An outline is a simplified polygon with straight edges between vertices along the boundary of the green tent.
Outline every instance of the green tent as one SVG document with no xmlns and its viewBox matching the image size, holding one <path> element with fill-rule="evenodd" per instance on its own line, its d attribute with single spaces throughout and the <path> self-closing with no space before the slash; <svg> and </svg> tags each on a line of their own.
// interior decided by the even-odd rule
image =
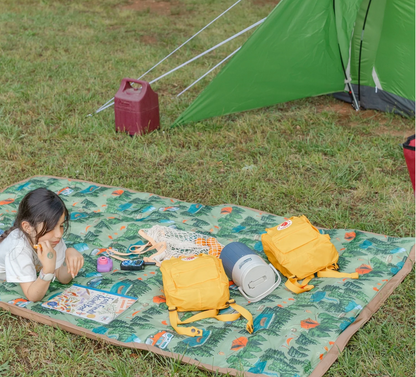
<svg viewBox="0 0 416 377">
<path fill-rule="evenodd" d="M 306 97 L 329 94 L 354 103 L 363 108 L 375 109 L 414 116 L 415 106 L 415 0 L 282 0 L 242 47 L 196 99 L 173 124 L 178 125 L 222 115 L 259 108 Z"/>
</svg>

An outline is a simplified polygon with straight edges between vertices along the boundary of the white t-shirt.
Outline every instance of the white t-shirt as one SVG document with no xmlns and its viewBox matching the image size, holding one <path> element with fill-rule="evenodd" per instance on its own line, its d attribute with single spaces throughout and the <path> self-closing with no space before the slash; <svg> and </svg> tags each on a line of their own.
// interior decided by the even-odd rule
<svg viewBox="0 0 416 377">
<path fill-rule="evenodd" d="M 23 283 L 35 281 L 37 278 L 37 272 L 39 272 L 42 266 L 36 252 L 30 244 L 24 233 L 19 229 L 14 229 L 0 244 L 0 280 L 7 280 L 7 282 L 19 283 Z M 65 257 L 66 246 L 62 238 L 59 243 L 53 248 L 56 252 L 56 268 L 59 268 L 63 264 Z"/>
</svg>

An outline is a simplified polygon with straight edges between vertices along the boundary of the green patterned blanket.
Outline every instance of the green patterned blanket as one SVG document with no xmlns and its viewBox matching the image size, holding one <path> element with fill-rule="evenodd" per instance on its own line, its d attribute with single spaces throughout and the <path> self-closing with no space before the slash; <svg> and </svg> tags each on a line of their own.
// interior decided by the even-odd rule
<svg viewBox="0 0 416 377">
<path fill-rule="evenodd" d="M 251 312 L 254 319 L 254 333 L 250 335 L 245 330 L 245 319 L 224 323 L 210 318 L 196 324 L 205 330 L 200 338 L 190 338 L 176 334 L 169 325 L 167 308 L 163 294 L 161 273 L 157 267 L 149 266 L 143 271 L 120 271 L 117 260 L 111 273 L 97 273 L 96 264 L 98 250 L 110 246 L 124 252 L 131 245 L 144 244 L 137 232 L 157 224 L 214 236 L 224 245 L 234 241 L 242 242 L 257 252 L 265 259 L 260 238 L 265 229 L 276 225 L 285 220 L 281 217 L 234 205 L 205 206 L 198 203 L 188 203 L 174 199 L 81 181 L 48 177 L 34 177 L 5 189 L 0 195 L 0 233 L 11 226 L 20 200 L 29 191 L 39 187 L 46 187 L 58 193 L 70 212 L 70 228 L 64 239 L 68 245 L 84 254 L 85 264 L 74 283 L 139 298 L 137 302 L 107 325 L 45 308 L 41 304 L 25 301 L 19 285 L 0 281 L 0 305 L 16 314 L 94 338 L 101 337 L 114 344 L 148 350 L 170 357 L 179 357 L 185 362 L 200 365 L 212 370 L 234 374 L 243 371 L 248 375 L 258 376 L 262 375 L 286 377 L 321 376 L 335 359 L 353 333 L 365 322 L 406 274 L 412 261 L 406 262 L 414 244 L 413 238 L 397 238 L 366 233 L 358 230 L 320 230 L 329 235 L 340 254 L 339 264 L 341 272 L 357 272 L 361 275 L 359 280 L 325 278 L 312 280 L 315 287 L 312 291 L 296 295 L 287 290 L 282 283 L 271 295 L 256 303 L 248 303 L 236 290 L 231 290 L 231 297 Z M 68 287 L 53 281 L 44 300 Z"/>
</svg>

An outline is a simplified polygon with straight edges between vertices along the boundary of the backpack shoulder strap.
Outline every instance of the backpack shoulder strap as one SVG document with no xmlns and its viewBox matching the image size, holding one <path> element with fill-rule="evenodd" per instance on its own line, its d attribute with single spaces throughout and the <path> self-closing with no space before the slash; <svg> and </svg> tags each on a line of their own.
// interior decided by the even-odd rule
<svg viewBox="0 0 416 377">
<path fill-rule="evenodd" d="M 231 299 L 226 303 L 238 312 L 236 313 L 226 314 L 222 314 L 218 315 L 218 310 L 216 309 L 208 310 L 197 314 L 191 317 L 184 321 L 178 323 L 189 323 L 198 320 L 212 317 L 224 322 L 233 321 L 237 320 L 242 315 L 247 321 L 246 329 L 249 333 L 253 333 L 253 318 L 251 314 L 248 310 L 237 304 L 236 304 L 234 299 Z"/>
<path fill-rule="evenodd" d="M 345 273 L 339 272 L 327 267 L 323 270 L 319 271 L 318 270 L 317 277 L 324 277 L 328 278 L 329 277 L 340 278 L 344 278 L 359 279 L 359 275 L 357 272 L 353 273 Z"/>
<path fill-rule="evenodd" d="M 192 318 L 192 317 L 187 320 L 188 321 L 183 321 L 183 322 L 179 320 L 178 315 L 177 308 L 175 307 L 169 307 L 169 316 L 170 324 L 175 330 L 178 334 L 182 335 L 186 335 L 191 337 L 200 336 L 202 335 L 202 330 L 195 327 L 178 327 L 179 322 L 180 323 L 187 323 L 192 322 L 188 320 Z"/>
<path fill-rule="evenodd" d="M 169 307 L 169 317 L 170 323 L 177 333 L 181 335 L 185 335 L 193 337 L 202 335 L 202 330 L 194 327 L 187 327 L 179 328 L 178 325 L 181 324 L 186 324 L 203 319 L 210 318 L 215 318 L 218 320 L 226 322 L 230 321 L 234 321 L 238 319 L 241 315 L 247 319 L 247 323 L 246 328 L 249 333 L 253 333 L 253 319 L 251 313 L 247 310 L 239 305 L 235 304 L 235 300 L 230 300 L 226 303 L 239 313 L 226 314 L 218 315 L 218 309 L 213 309 L 204 311 L 197 314 L 183 321 L 181 321 L 178 317 L 177 307 Z"/>
<path fill-rule="evenodd" d="M 181 335 L 185 335 L 193 337 L 202 335 L 202 330 L 195 327 L 178 327 L 179 324 L 186 324 L 194 322 L 202 319 L 211 318 L 215 318 L 221 321 L 232 321 L 236 320 L 240 317 L 240 313 L 218 315 L 218 309 L 213 309 L 204 311 L 194 315 L 186 320 L 182 321 L 179 319 L 177 310 L 174 306 L 173 308 L 169 308 L 169 317 L 170 323 L 177 333 Z"/>
<path fill-rule="evenodd" d="M 179 320 L 177 324 L 186 324 L 197 321 L 202 319 L 211 318 L 215 318 L 218 320 L 226 322 L 227 321 L 233 321 L 239 318 L 240 314 L 239 313 L 218 315 L 218 309 L 212 309 L 210 310 L 206 310 L 196 314 L 189 318 L 183 321 Z"/>
<path fill-rule="evenodd" d="M 297 294 L 309 291 L 315 287 L 308 284 L 310 280 L 314 277 L 314 273 L 304 279 L 300 284 L 295 276 L 287 279 L 285 285 L 289 290 Z M 332 277 L 337 278 L 345 278 L 358 279 L 359 275 L 357 272 L 353 273 L 345 273 L 339 272 L 334 270 L 335 266 L 331 266 L 317 272 L 317 277 L 321 277 L 328 278 Z"/>
<path fill-rule="evenodd" d="M 286 287 L 291 291 L 298 294 L 312 290 L 314 286 L 308 284 L 311 279 L 315 277 L 313 273 L 312 275 L 310 275 L 304 279 L 303 278 L 302 284 L 299 283 L 297 278 L 295 277 L 288 278 L 288 279 L 285 284 Z"/>
<path fill-rule="evenodd" d="M 231 299 L 227 302 L 234 310 L 235 310 L 240 314 L 247 320 L 246 329 L 250 334 L 253 333 L 253 318 L 251 313 L 246 309 L 239 305 L 235 303 L 235 300 Z"/>
</svg>

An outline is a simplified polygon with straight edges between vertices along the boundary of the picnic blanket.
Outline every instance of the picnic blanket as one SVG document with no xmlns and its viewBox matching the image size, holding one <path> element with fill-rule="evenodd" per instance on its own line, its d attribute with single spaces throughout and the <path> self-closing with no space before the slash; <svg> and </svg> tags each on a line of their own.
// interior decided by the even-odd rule
<svg viewBox="0 0 416 377">
<path fill-rule="evenodd" d="M 324 234 L 329 234 L 340 255 L 339 261 L 340 271 L 357 272 L 361 275 L 358 280 L 326 278 L 313 280 L 315 287 L 312 291 L 296 295 L 286 289 L 283 283 L 271 294 L 257 303 L 248 303 L 236 290 L 231 290 L 231 298 L 251 312 L 254 319 L 254 331 L 251 335 L 246 332 L 244 319 L 228 322 L 207 319 L 198 322 L 198 327 L 203 329 L 203 336 L 196 338 L 177 335 L 169 324 L 160 270 L 152 265 L 141 271 L 120 271 L 118 261 L 114 261 L 114 269 L 108 273 L 97 273 L 97 259 L 101 250 L 110 246 L 124 252 L 132 245 L 144 244 L 137 231 L 157 224 L 216 237 L 224 245 L 234 241 L 243 242 L 266 260 L 261 243 L 261 234 L 284 221 L 283 217 L 231 204 L 213 206 L 185 202 L 152 194 L 76 180 L 44 176 L 37 176 L 11 186 L 0 192 L 0 233 L 12 225 L 19 202 L 27 192 L 39 187 L 46 187 L 58 193 L 65 203 L 70 213 L 70 228 L 65 237 L 65 243 L 83 253 L 85 264 L 73 283 L 137 298 L 136 302 L 110 323 L 104 324 L 43 307 L 41 303 L 72 285 L 63 285 L 56 281 L 52 283 L 43 301 L 38 303 L 29 302 L 24 297 L 19 285 L 0 281 L 0 306 L 14 314 L 92 338 L 102 338 L 113 344 L 146 350 L 212 370 L 234 375 L 243 372 L 248 376 L 264 375 L 285 377 L 322 376 L 335 360 L 352 335 L 365 323 L 410 271 L 414 260 L 414 239 L 377 235 L 353 229 L 319 230 Z"/>
</svg>

